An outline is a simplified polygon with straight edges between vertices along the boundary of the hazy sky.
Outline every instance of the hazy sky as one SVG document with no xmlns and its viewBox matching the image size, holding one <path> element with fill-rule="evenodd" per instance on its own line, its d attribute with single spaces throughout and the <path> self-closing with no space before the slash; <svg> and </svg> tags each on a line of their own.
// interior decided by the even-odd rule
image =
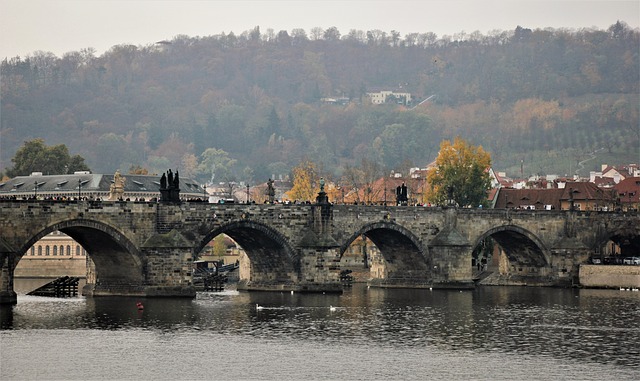
<svg viewBox="0 0 640 381">
<path fill-rule="evenodd" d="M 123 44 L 146 45 L 181 34 L 191 36 L 207 36 L 233 31 L 237 35 L 258 25 L 263 32 L 270 28 L 276 31 L 302 28 L 309 32 L 312 27 L 337 27 L 341 34 L 347 34 L 350 29 L 367 30 L 378 29 L 388 32 L 395 30 L 403 35 L 414 32 L 434 32 L 439 36 L 465 32 L 470 33 L 477 30 L 484 34 L 495 29 L 510 30 L 519 25 L 528 28 L 583 28 L 594 27 L 605 29 L 618 20 L 626 21 L 631 28 L 638 28 L 640 23 L 640 1 L 636 0 L 375 0 L 291 0 L 287 1 L 251 0 L 58 0 L 0 0 L 0 58 L 19 56 L 23 57 L 37 50 L 50 51 L 60 57 L 63 53 L 89 47 L 96 48 L 98 56 L 113 46 Z"/>
</svg>

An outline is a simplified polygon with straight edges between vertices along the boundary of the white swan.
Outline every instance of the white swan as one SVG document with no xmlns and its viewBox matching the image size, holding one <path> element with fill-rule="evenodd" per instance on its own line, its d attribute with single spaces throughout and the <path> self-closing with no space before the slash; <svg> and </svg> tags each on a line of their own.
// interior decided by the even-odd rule
<svg viewBox="0 0 640 381">
<path fill-rule="evenodd" d="M 259 305 L 259 304 L 256 303 L 256 310 L 260 310 L 264 309 L 264 307 Z"/>
<path fill-rule="evenodd" d="M 336 307 L 330 305 L 330 311 L 336 311 Z"/>
</svg>

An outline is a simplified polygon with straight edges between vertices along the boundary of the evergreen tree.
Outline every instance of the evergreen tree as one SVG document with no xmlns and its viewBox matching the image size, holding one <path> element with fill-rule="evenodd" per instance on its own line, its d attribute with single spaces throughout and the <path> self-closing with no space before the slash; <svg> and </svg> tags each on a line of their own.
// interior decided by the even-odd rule
<svg viewBox="0 0 640 381">
<path fill-rule="evenodd" d="M 70 156 L 67 148 L 64 144 L 53 146 L 47 146 L 43 139 L 34 139 L 26 142 L 17 151 L 12 160 L 14 167 L 7 170 L 7 176 L 12 177 L 29 175 L 34 172 L 41 172 L 47 175 L 55 175 L 71 173 L 78 171 L 88 171 L 89 167 L 84 163 L 84 159 L 78 155 Z"/>
</svg>

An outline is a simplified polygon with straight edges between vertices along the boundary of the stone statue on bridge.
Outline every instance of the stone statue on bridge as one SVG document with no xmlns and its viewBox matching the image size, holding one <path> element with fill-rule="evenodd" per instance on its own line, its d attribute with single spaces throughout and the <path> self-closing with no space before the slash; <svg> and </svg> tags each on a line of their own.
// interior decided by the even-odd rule
<svg viewBox="0 0 640 381">
<path fill-rule="evenodd" d="M 160 180 L 160 195 L 161 193 L 160 202 L 180 202 L 180 198 L 179 177 L 178 170 L 175 174 L 175 178 L 171 169 L 169 169 L 166 174 L 163 173 Z"/>
<path fill-rule="evenodd" d="M 113 201 L 122 200 L 124 195 L 124 187 L 126 178 L 122 176 L 118 170 L 115 171 L 113 182 L 110 186 L 108 200 Z"/>
<path fill-rule="evenodd" d="M 407 205 L 408 201 L 408 194 L 407 187 L 403 181 L 402 185 L 397 187 L 396 190 L 396 197 L 397 205 Z"/>
<path fill-rule="evenodd" d="M 319 182 L 320 186 L 320 192 L 319 192 L 317 197 L 316 198 L 316 203 L 319 204 L 327 204 L 329 203 L 327 194 L 324 189 L 325 185 L 325 181 L 323 177 L 321 177 Z"/>
<path fill-rule="evenodd" d="M 267 187 L 266 191 L 267 199 L 268 203 L 274 203 L 275 199 L 275 193 L 274 182 L 270 177 L 267 183 Z"/>
</svg>

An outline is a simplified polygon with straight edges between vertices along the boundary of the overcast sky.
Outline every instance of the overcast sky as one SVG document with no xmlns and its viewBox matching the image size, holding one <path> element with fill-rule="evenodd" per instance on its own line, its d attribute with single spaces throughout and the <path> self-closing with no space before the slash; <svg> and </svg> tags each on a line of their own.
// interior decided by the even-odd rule
<svg viewBox="0 0 640 381">
<path fill-rule="evenodd" d="M 470 33 L 477 30 L 484 34 L 492 30 L 512 30 L 518 25 L 529 28 L 596 28 L 605 29 L 620 19 L 633 28 L 638 28 L 640 23 L 640 1 L 636 0 L 367 0 L 291 0 L 287 1 L 253 0 L 180 0 L 0 0 L 0 58 L 19 56 L 23 57 L 38 50 L 49 51 L 60 57 L 66 52 L 92 47 L 101 55 L 114 45 L 124 44 L 147 45 L 158 41 L 172 39 L 175 35 L 204 36 L 233 32 L 237 35 L 258 25 L 263 32 L 270 28 L 277 32 L 283 30 L 321 28 L 337 27 L 341 34 L 347 34 L 350 29 L 365 30 L 379 29 L 386 32 L 396 30 L 403 36 L 408 33 L 434 32 L 439 36 L 465 32 Z"/>
</svg>

